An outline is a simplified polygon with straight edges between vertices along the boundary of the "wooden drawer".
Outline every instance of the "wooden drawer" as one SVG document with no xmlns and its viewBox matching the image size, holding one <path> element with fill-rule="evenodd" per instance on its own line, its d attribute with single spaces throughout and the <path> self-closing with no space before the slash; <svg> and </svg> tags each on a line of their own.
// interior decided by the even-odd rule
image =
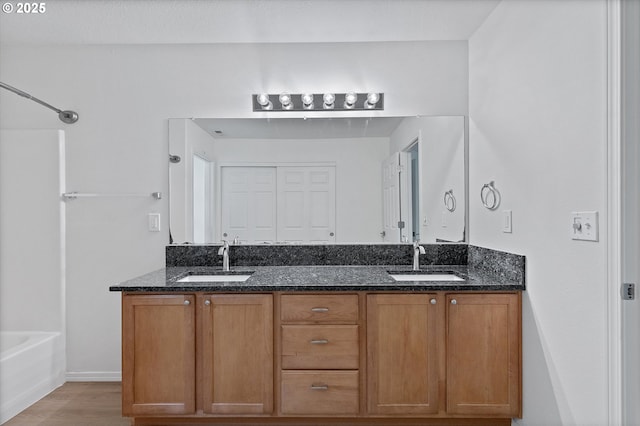
<svg viewBox="0 0 640 426">
<path fill-rule="evenodd" d="M 283 371 L 281 383 L 281 413 L 286 414 L 311 414 L 336 415 L 359 414 L 359 405 L 358 371 Z"/>
<path fill-rule="evenodd" d="M 281 299 L 281 319 L 284 322 L 331 323 L 356 323 L 358 319 L 358 295 L 283 295 Z"/>
<path fill-rule="evenodd" d="M 358 326 L 354 325 L 284 325 L 282 329 L 282 369 L 358 369 L 359 361 Z"/>
</svg>

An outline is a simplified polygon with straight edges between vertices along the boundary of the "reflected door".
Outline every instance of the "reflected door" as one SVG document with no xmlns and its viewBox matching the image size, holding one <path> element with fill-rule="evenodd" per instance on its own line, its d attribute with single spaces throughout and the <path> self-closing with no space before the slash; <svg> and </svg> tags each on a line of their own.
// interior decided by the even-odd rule
<svg viewBox="0 0 640 426">
<path fill-rule="evenodd" d="M 233 240 L 237 237 L 243 243 L 276 242 L 276 167 L 221 167 L 222 200 L 221 205 L 222 210 L 221 217 L 221 238 L 227 240 Z"/>
<path fill-rule="evenodd" d="M 411 218 L 411 176 L 409 172 L 409 152 L 396 152 L 386 159 L 382 164 L 383 198 L 383 228 L 382 237 L 384 242 L 409 242 L 412 233 Z"/>
<path fill-rule="evenodd" d="M 335 242 L 335 167 L 304 166 L 306 167 L 277 167 L 277 201 L 278 205 L 277 224 L 277 240 L 281 242 L 309 242 L 318 243 Z"/>
</svg>

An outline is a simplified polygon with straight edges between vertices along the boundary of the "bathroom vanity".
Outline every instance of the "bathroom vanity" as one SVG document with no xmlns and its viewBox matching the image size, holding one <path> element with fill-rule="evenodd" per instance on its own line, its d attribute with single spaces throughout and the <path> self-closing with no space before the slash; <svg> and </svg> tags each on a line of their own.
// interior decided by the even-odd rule
<svg viewBox="0 0 640 426">
<path fill-rule="evenodd" d="M 522 416 L 521 293 L 524 288 L 524 270 L 514 273 L 491 270 L 477 265 L 444 265 L 430 263 L 417 272 L 404 262 L 392 265 L 278 265 L 236 266 L 226 273 L 220 267 L 172 266 L 111 287 L 111 291 L 122 291 L 123 341 L 123 416 L 133 417 L 132 424 L 403 424 L 510 424 L 511 419 Z M 389 271 L 408 278 L 396 282 Z"/>
</svg>

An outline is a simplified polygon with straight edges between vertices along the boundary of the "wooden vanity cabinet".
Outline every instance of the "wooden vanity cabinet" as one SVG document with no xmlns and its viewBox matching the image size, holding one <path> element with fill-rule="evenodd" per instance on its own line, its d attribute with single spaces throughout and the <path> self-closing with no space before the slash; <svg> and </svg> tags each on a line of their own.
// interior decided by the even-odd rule
<svg viewBox="0 0 640 426">
<path fill-rule="evenodd" d="M 438 328 L 438 296 L 434 294 L 369 294 L 367 298 L 367 360 L 368 364 L 367 405 L 368 412 L 374 414 L 390 414 L 403 416 L 436 414 L 439 410 L 439 361 L 444 354 L 443 345 L 439 344 Z"/>
<path fill-rule="evenodd" d="M 439 291 L 427 293 L 325 293 L 215 294 L 199 292 L 190 294 L 147 294 L 127 293 L 123 295 L 123 415 L 133 417 L 132 425 L 149 425 L 164 421 L 191 423 L 201 421 L 255 424 L 268 423 L 315 424 L 323 419 L 330 423 L 347 423 L 356 418 L 368 424 L 442 424 L 509 425 L 512 417 L 522 417 L 521 292 L 484 293 Z"/>
<path fill-rule="evenodd" d="M 194 414 L 195 408 L 195 297 L 191 295 L 127 295 L 122 297 L 122 411 L 124 416 Z"/>
<path fill-rule="evenodd" d="M 270 414 L 273 410 L 273 299 L 271 294 L 221 294 L 213 294 L 202 297 L 202 383 L 203 413 L 216 414 Z"/>
<path fill-rule="evenodd" d="M 521 386 L 521 294 L 485 294 L 459 293 L 446 295 L 446 340 L 447 362 L 446 385 L 447 393 L 447 413 L 466 415 L 489 415 L 515 417 L 522 417 Z"/>
<path fill-rule="evenodd" d="M 280 413 L 285 416 L 344 416 L 351 417 L 360 414 L 360 329 L 359 298 L 357 294 L 332 295 L 316 294 L 295 295 L 286 293 L 280 297 L 280 341 L 281 345 L 280 400 Z"/>
<path fill-rule="evenodd" d="M 272 414 L 273 408 L 273 299 L 272 294 L 158 295 L 153 294 L 139 295 L 126 294 L 122 298 L 123 318 L 123 415 L 135 417 L 170 415 L 196 415 L 196 408 L 206 414 L 231 414 L 254 415 Z M 200 396 L 202 403 L 196 404 L 196 391 Z"/>
</svg>

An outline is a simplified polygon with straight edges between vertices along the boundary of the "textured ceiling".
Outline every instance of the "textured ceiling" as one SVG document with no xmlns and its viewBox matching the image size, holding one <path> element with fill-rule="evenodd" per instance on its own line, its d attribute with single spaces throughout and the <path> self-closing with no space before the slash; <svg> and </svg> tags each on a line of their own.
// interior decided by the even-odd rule
<svg viewBox="0 0 640 426">
<path fill-rule="evenodd" d="M 493 10 L 501 0 L 75 0 L 47 0 L 45 13 L 38 14 L 0 13 L 0 43 L 5 45 L 102 44 L 245 43 L 283 43 L 416 41 L 435 40 L 467 40 Z"/>
</svg>

